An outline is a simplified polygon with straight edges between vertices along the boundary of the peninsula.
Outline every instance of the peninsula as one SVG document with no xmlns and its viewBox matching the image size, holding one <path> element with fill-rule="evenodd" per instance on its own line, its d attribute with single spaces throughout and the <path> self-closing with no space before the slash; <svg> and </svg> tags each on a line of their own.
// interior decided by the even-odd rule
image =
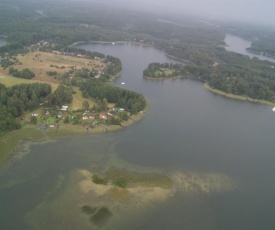
<svg viewBox="0 0 275 230">
<path fill-rule="evenodd" d="M 17 52 L 13 55 L 3 52 L 0 61 L 0 88 L 2 104 L 0 114 L 1 119 L 0 140 L 1 152 L 0 163 L 6 161 L 16 145 L 22 140 L 30 139 L 35 140 L 45 140 L 61 136 L 94 132 L 114 131 L 130 125 L 141 118 L 146 105 L 143 95 L 124 89 L 116 87 L 110 84 L 115 77 L 119 76 L 122 70 L 122 64 L 118 58 L 96 52 L 81 50 L 73 47 L 56 49 L 53 44 L 43 40 L 24 51 Z M 129 99 L 134 103 L 128 103 Z"/>
</svg>

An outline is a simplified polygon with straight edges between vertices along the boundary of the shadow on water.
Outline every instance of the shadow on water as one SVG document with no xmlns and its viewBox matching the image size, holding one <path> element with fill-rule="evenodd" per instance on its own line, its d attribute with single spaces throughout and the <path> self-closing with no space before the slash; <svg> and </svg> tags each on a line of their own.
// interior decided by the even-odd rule
<svg viewBox="0 0 275 230">
<path fill-rule="evenodd" d="M 112 216 L 113 215 L 112 212 L 110 212 L 108 208 L 104 207 L 100 208 L 95 214 L 93 214 L 90 218 L 91 223 L 92 223 L 97 226 L 101 227 L 105 225 L 109 220 Z"/>
<path fill-rule="evenodd" d="M 91 217 L 89 218 L 90 222 L 97 226 L 101 227 L 105 225 L 106 225 L 109 220 L 113 215 L 111 211 L 106 207 L 102 207 L 98 208 L 96 207 L 92 207 L 88 205 L 84 205 L 81 209 L 83 213 Z"/>
</svg>

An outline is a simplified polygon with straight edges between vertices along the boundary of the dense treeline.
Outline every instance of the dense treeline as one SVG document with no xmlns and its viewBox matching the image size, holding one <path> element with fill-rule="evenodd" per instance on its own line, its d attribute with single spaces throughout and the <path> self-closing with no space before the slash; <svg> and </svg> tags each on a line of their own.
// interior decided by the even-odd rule
<svg viewBox="0 0 275 230">
<path fill-rule="evenodd" d="M 208 27 L 200 23 L 185 27 L 163 22 L 158 20 L 159 16 L 145 13 L 141 15 L 134 12 L 125 11 L 116 9 L 116 12 L 92 4 L 81 4 L 56 2 L 53 8 L 46 0 L 41 7 L 34 8 L 31 4 L 26 5 L 30 8 L 23 13 L 19 12 L 21 20 L 8 16 L 3 11 L 3 16 L 7 16 L 10 20 L 3 19 L 3 23 L 0 26 L 0 31 L 8 36 L 8 42 L 17 42 L 23 45 L 30 45 L 40 41 L 45 40 L 52 44 L 54 42 L 57 49 L 59 45 L 66 46 L 79 41 L 123 41 L 138 42 L 155 46 L 163 50 L 167 53 L 178 58 L 188 60 L 193 63 L 200 64 L 210 64 L 214 57 L 213 48 L 224 43 L 222 41 L 224 34 L 222 31 L 212 27 Z M 43 8 L 47 17 L 40 16 L 35 12 L 37 8 Z M 5 7 L 0 10 L 0 21 L 2 18 L 2 12 Z M 18 5 L 23 8 L 27 7 L 22 3 Z M 12 11 L 11 15 L 17 13 Z"/>
<path fill-rule="evenodd" d="M 80 41 L 105 41 L 124 40 L 128 35 L 122 31 L 115 31 L 111 25 L 118 20 L 109 21 L 109 26 L 106 25 L 104 29 L 97 26 L 91 26 L 100 22 L 108 21 L 101 19 L 107 15 L 100 8 L 90 4 L 84 4 L 86 5 L 70 2 L 55 1 L 54 3 L 47 1 L 42 1 L 34 3 L 33 1 L 14 1 L 15 7 L 13 7 L 11 1 L 3 1 L 0 10 L 0 21 L 1 19 L 0 29 L 1 33 L 8 36 L 8 42 L 12 43 L 15 42 L 24 46 L 28 46 L 36 43 L 42 40 L 46 40 L 51 43 L 55 43 L 63 45 L 68 45 Z M 44 12 L 46 16 L 41 15 L 36 9 L 45 9 Z M 114 17 L 114 14 L 110 12 L 110 17 Z M 16 10 L 17 6 L 21 10 Z"/>
<path fill-rule="evenodd" d="M 23 84 L 17 85 L 7 88 L 2 84 L 0 84 L 0 133 L 20 128 L 20 123 L 17 122 L 15 118 L 22 116 L 26 111 L 30 111 L 36 108 L 40 103 L 44 101 L 51 92 L 51 86 L 45 83 L 43 84 L 35 83 L 33 84 Z"/>
<path fill-rule="evenodd" d="M 42 84 L 38 83 L 35 83 L 31 84 L 23 84 L 17 85 L 7 88 L 5 88 L 1 90 L 0 101 L 1 105 L 8 106 L 9 110 L 14 117 L 18 117 L 22 115 L 27 111 L 29 111 L 35 109 L 51 92 L 51 86 L 48 84 L 44 83 Z"/>
<path fill-rule="evenodd" d="M 64 85 L 59 85 L 57 89 L 51 94 L 47 97 L 48 105 L 51 106 L 61 106 L 65 104 L 68 104 L 72 102 L 73 98 L 72 93 L 73 95 L 73 90 L 70 88 Z"/>
<path fill-rule="evenodd" d="M 111 55 L 107 55 L 105 61 L 106 59 L 107 65 L 107 67 L 106 72 L 111 75 L 115 75 L 121 72 L 122 70 L 122 64 L 120 59 L 112 56 Z"/>
<path fill-rule="evenodd" d="M 123 108 L 128 111 L 129 111 L 134 114 L 135 114 L 144 109 L 146 105 L 146 103 L 145 99 L 143 95 L 132 91 L 123 89 L 109 84 L 105 81 L 101 79 L 91 79 L 81 86 L 81 88 L 84 96 L 89 96 L 96 99 L 97 98 L 101 100 L 105 99 L 110 103 L 116 103 L 116 106 L 119 107 Z"/>
<path fill-rule="evenodd" d="M 13 43 L 9 43 L 4 46 L 0 47 L 0 54 L 1 56 L 5 54 L 6 53 L 8 53 L 10 55 L 14 55 L 16 54 L 25 52 L 26 50 L 23 45 L 16 42 L 11 42 Z"/>
<path fill-rule="evenodd" d="M 265 61 L 261 61 L 256 58 L 251 59 L 245 56 L 239 54 L 226 52 L 218 52 L 217 56 L 220 62 L 216 67 L 211 69 L 211 72 L 209 76 L 209 84 L 213 87 L 222 91 L 239 95 L 246 95 L 252 98 L 257 99 L 262 99 L 270 101 L 274 100 L 275 90 L 275 70 L 272 62 Z"/>
<path fill-rule="evenodd" d="M 72 100 L 72 96 L 73 92 L 68 86 L 61 85 L 51 94 L 51 85 L 44 83 L 34 83 L 32 84 L 25 84 L 15 85 L 8 88 L 4 85 L 0 83 L 0 133 L 20 128 L 21 127 L 19 122 L 17 122 L 16 118 L 19 118 L 27 112 L 35 109 L 42 104 L 44 104 L 47 106 L 61 106 L 70 103 Z"/>
<path fill-rule="evenodd" d="M 262 55 L 275 57 L 275 46 L 274 35 L 273 38 L 262 38 L 258 40 L 252 42 L 251 47 L 247 49 L 248 51 L 253 52 L 258 54 L 262 54 Z M 274 34 L 275 36 L 275 33 Z"/>
<path fill-rule="evenodd" d="M 27 68 L 25 68 L 21 71 L 18 70 L 13 67 L 10 67 L 9 72 L 9 74 L 15 77 L 20 78 L 30 79 L 34 77 L 35 77 L 35 76 L 34 72 Z"/>
<path fill-rule="evenodd" d="M 205 28 L 206 26 L 201 23 L 190 26 L 183 27 L 176 25 L 158 21 L 159 15 L 155 15 L 147 13 L 139 14 L 133 12 L 116 9 L 116 13 L 111 9 L 101 7 L 95 4 L 78 4 L 71 2 L 65 4 L 61 1 L 55 2 L 54 5 L 48 1 L 40 2 L 41 6 L 35 6 L 26 1 L 17 3 L 22 11 L 17 12 L 10 7 L 10 2 L 8 1 L 7 5 L 3 4 L 0 10 L 0 17 L 1 21 L 0 30 L 3 34 L 8 35 L 8 42 L 17 42 L 23 45 L 30 45 L 42 40 L 66 46 L 79 41 L 126 41 L 139 42 L 157 46 L 172 55 L 178 56 L 183 59 L 195 59 L 195 56 L 204 52 L 207 47 L 222 44 L 223 31 L 211 27 Z M 43 8 L 43 12 L 47 17 L 39 15 L 35 10 Z M 10 11 L 11 16 L 7 15 L 6 11 Z M 199 48 L 201 52 L 193 52 Z M 181 52 L 176 54 L 179 47 Z"/>
</svg>

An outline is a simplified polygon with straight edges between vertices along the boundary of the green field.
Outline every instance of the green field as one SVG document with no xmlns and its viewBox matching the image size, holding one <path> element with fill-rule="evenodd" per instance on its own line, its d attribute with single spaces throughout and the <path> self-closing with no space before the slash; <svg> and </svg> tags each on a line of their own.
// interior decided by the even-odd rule
<svg viewBox="0 0 275 230">
<path fill-rule="evenodd" d="M 7 76 L 1 73 L 0 74 L 0 83 L 4 84 L 6 87 L 10 87 L 14 85 L 26 83 L 28 84 L 33 83 L 45 83 L 45 82 L 39 80 L 26 79 L 13 77 L 14 76 Z M 53 92 L 56 88 L 57 90 L 58 85 L 57 83 L 47 82 L 46 83 L 51 84 Z"/>
</svg>

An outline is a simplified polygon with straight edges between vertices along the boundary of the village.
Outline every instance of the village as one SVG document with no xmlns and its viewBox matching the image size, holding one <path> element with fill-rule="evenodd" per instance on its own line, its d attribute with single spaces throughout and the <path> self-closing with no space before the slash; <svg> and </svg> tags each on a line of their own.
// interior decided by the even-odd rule
<svg viewBox="0 0 275 230">
<path fill-rule="evenodd" d="M 22 124 L 36 124 L 38 129 L 56 129 L 56 131 L 63 125 L 71 124 L 77 126 L 82 126 L 87 132 L 95 127 L 100 126 L 103 128 L 103 131 L 107 131 L 109 125 L 116 125 L 121 126 L 121 122 L 127 121 L 130 117 L 130 113 L 126 112 L 123 108 L 116 108 L 118 107 L 108 108 L 103 111 L 99 111 L 96 105 L 89 109 L 89 108 L 74 110 L 69 110 L 69 105 L 64 105 L 55 109 L 51 108 L 41 108 L 34 112 L 32 112 L 20 118 Z"/>
</svg>

